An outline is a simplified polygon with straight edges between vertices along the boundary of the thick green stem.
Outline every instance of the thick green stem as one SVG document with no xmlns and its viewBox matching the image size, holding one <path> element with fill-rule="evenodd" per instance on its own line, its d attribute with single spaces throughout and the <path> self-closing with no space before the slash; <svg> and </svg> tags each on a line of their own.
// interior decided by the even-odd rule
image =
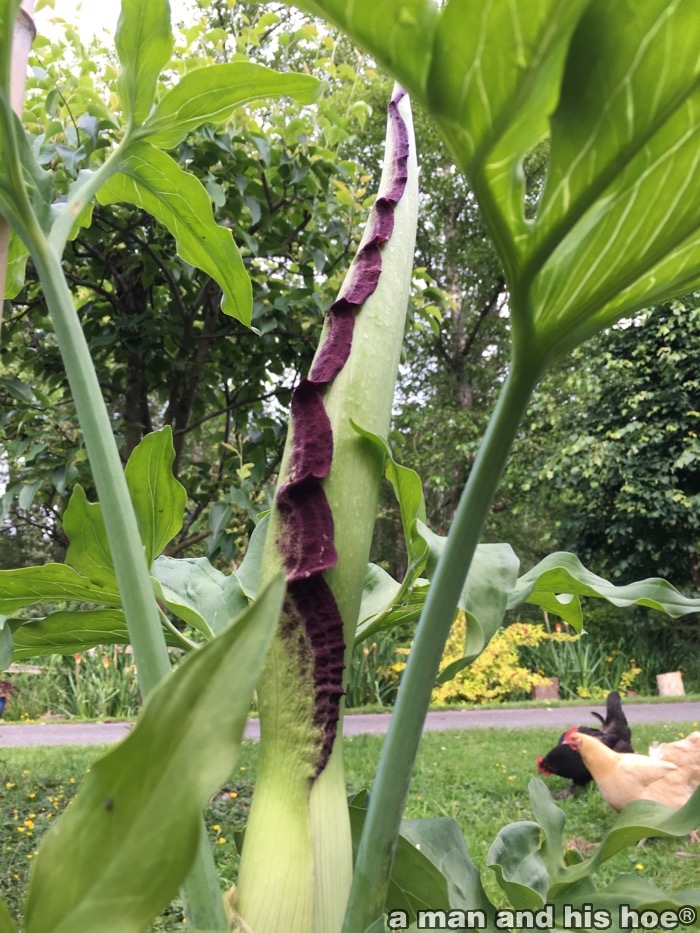
<svg viewBox="0 0 700 933">
<path fill-rule="evenodd" d="M 57 253 L 61 254 L 72 229 L 78 217 L 92 201 L 97 191 L 108 179 L 112 175 L 117 172 L 128 153 L 128 149 L 133 140 L 128 133 L 100 167 L 94 172 L 89 174 L 79 187 L 75 187 L 60 214 L 53 222 L 49 238 L 49 242 Z"/>
<path fill-rule="evenodd" d="M 40 233 L 35 240 L 33 254 L 61 351 L 100 502 L 130 637 L 134 652 L 142 692 L 145 697 L 170 670 L 170 663 L 137 523 L 131 502 L 122 465 L 87 343 L 56 253 Z"/>
<path fill-rule="evenodd" d="M 59 256 L 40 231 L 35 229 L 32 246 L 33 258 L 41 281 L 62 355 L 98 493 L 142 691 L 145 697 L 170 671 L 170 662 L 138 527 L 120 458 L 87 343 L 62 271 Z M 194 928 L 225 931 L 227 923 L 216 871 L 210 847 L 201 843 L 194 867 L 183 887 Z"/>
<path fill-rule="evenodd" d="M 381 757 L 364 830 L 355 865 L 353 883 L 342 933 L 362 933 L 382 915 L 398 831 L 432 690 L 462 588 L 505 463 L 539 374 L 539 367 L 515 364 L 505 383 L 462 496 L 423 609 Z"/>
</svg>

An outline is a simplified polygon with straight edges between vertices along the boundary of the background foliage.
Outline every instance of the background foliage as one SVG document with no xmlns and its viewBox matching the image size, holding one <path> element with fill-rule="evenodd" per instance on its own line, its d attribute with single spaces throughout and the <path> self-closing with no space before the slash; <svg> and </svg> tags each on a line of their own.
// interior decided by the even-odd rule
<svg viewBox="0 0 700 933">
<path fill-rule="evenodd" d="M 263 338 L 219 313 L 219 288 L 202 273 L 178 259 L 167 233 L 147 214 L 126 205 L 96 206 L 93 223 L 70 243 L 64 260 L 125 459 L 146 432 L 171 424 L 176 452 L 175 471 L 189 492 L 186 522 L 167 553 L 239 563 L 259 512 L 267 506 L 284 440 L 289 396 L 314 351 L 324 311 L 334 295 L 375 187 L 387 86 L 373 63 L 327 27 L 278 3 L 218 2 L 193 8 L 176 41 L 178 68 L 242 59 L 320 75 L 327 88 L 317 107 L 307 110 L 285 101 L 255 107 L 218 129 L 192 132 L 176 151 L 179 162 L 203 180 L 219 222 L 232 228 L 255 286 L 254 324 Z M 601 334 L 584 367 L 578 350 L 543 383 L 491 513 L 486 539 L 511 541 L 527 567 L 554 548 L 571 549 L 599 571 L 621 582 L 659 573 L 686 591 L 698 588 L 698 493 L 697 382 L 691 350 L 699 323 L 696 296 L 692 295 Z M 508 319 L 506 286 L 473 194 L 434 127 L 419 110 L 416 125 L 424 181 L 412 306 L 395 409 L 394 451 L 423 478 L 429 525 L 444 533 L 469 470 L 507 364 Z M 0 353 L 0 452 L 4 481 L 0 567 L 23 566 L 66 556 L 61 514 L 76 481 L 93 494 L 82 443 L 40 290 L 30 267 L 26 286 L 6 308 Z M 89 49 L 69 26 L 56 38 L 36 38 L 25 113 L 38 156 L 66 189 L 80 169 L 97 164 L 113 123 L 106 83 L 117 74 L 113 50 L 94 44 Z M 642 632 L 646 654 L 661 668 L 692 667 L 686 647 L 696 638 L 698 621 L 692 617 L 669 626 L 656 615 L 639 610 L 631 617 L 609 611 L 592 615 L 594 637 L 612 646 Z M 374 560 L 399 577 L 406 559 L 400 522 L 388 488 L 376 530 Z M 526 161 L 527 211 L 535 210 L 549 149 L 542 145 Z M 367 658 L 357 655 L 358 692 L 378 696 L 386 687 L 360 687 Z M 393 644 L 381 649 L 389 662 Z"/>
</svg>

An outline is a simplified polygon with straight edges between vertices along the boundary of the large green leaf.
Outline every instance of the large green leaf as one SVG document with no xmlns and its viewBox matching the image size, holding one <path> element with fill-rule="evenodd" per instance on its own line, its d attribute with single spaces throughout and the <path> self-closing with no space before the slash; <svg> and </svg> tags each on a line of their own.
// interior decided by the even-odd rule
<svg viewBox="0 0 700 933">
<path fill-rule="evenodd" d="M 656 578 L 652 578 L 621 586 L 616 586 L 586 569 L 575 555 L 565 552 L 557 552 L 546 557 L 532 569 L 519 578 L 508 600 L 508 609 L 516 608 L 524 602 L 539 605 L 580 629 L 582 622 L 582 617 L 579 597 L 584 596 L 602 598 L 619 607 L 642 605 L 661 611 L 674 618 L 700 610 L 700 598 L 685 597 L 666 581 Z"/>
<path fill-rule="evenodd" d="M 49 563 L 40 566 L 0 571 L 0 614 L 10 614 L 24 607 L 45 602 L 60 602 L 68 600 L 75 600 L 109 606 L 120 606 L 120 597 L 116 588 L 107 588 L 96 585 L 76 570 L 65 564 Z"/>
<path fill-rule="evenodd" d="M 196 177 L 182 170 L 170 156 L 145 141 L 137 141 L 130 146 L 128 154 L 120 164 L 118 172 L 112 175 L 96 194 L 100 203 L 130 202 L 146 210 L 165 226 L 175 238 L 178 254 L 186 261 L 207 273 L 219 284 L 223 291 L 222 310 L 249 326 L 252 314 L 252 294 L 250 280 L 230 231 L 215 223 L 210 199 L 204 187 Z"/>
<path fill-rule="evenodd" d="M 445 817 L 427 819 L 403 820 L 401 824 L 401 835 L 413 844 L 436 866 L 447 881 L 449 907 L 452 909 L 483 911 L 487 925 L 481 929 L 494 930 L 494 907 L 485 892 L 481 882 L 479 871 L 469 855 L 461 829 L 456 820 Z"/>
<path fill-rule="evenodd" d="M 416 472 L 397 463 L 386 440 L 373 433 L 363 429 L 353 422 L 353 429 L 379 447 L 385 457 L 385 473 L 392 485 L 399 504 L 409 563 L 403 582 L 399 584 L 384 571 L 372 565 L 368 568 L 355 642 L 365 639 L 375 632 L 418 618 L 429 587 L 418 585 L 419 575 L 432 576 L 447 539 L 432 532 L 426 524 L 425 503 L 421 479 Z M 468 615 L 467 636 L 463 658 L 453 663 L 440 674 L 440 681 L 450 679 L 480 653 L 502 623 L 509 596 L 516 582 L 519 561 L 509 544 L 486 544 L 478 547 L 459 602 Z"/>
<path fill-rule="evenodd" d="M 700 69 L 697 52 L 697 4 L 692 0 L 648 0 L 630 7 L 594 0 L 574 34 L 558 106 L 552 121 L 551 163 L 528 254 L 526 276 L 534 281 L 530 299 L 536 333 L 545 342 L 550 330 L 568 331 L 565 342 L 578 342 L 623 314 L 690 290 L 700 281 L 700 212 L 693 192 L 700 159 L 697 137 L 700 126 Z"/>
<path fill-rule="evenodd" d="M 159 74 L 170 58 L 173 46 L 173 39 L 170 22 L 170 6 L 168 0 L 122 0 L 121 11 L 116 30 L 115 43 L 122 68 L 118 82 L 119 94 L 128 122 L 137 125 L 143 122 L 147 117 L 154 99 Z"/>
<path fill-rule="evenodd" d="M 609 919 L 611 924 L 605 928 L 611 933 L 620 933 L 624 930 L 639 929 L 642 925 L 637 919 L 635 911 L 654 910 L 657 914 L 671 910 L 677 919 L 679 909 L 700 906 L 700 889 L 694 888 L 670 892 L 663 890 L 637 873 L 633 875 L 628 873 L 617 876 L 610 884 L 592 894 L 583 893 L 580 895 L 567 891 L 565 895 L 554 900 L 556 915 L 563 918 L 573 908 L 581 911 L 585 904 L 591 905 L 600 912 L 601 920 Z M 654 929 L 671 928 L 665 924 L 673 922 L 670 914 L 662 924 L 653 924 Z M 648 929 L 652 924 L 646 923 L 644 928 Z"/>
<path fill-rule="evenodd" d="M 435 117 L 461 168 L 466 172 L 497 247 L 509 283 L 512 331 L 518 366 L 535 377 L 554 359 L 624 315 L 692 290 L 700 284 L 700 201 L 692 192 L 700 161 L 697 136 L 700 125 L 700 66 L 696 52 L 696 0 L 648 0 L 635 4 L 610 3 L 606 0 L 449 0 L 441 6 L 431 0 L 388 0 L 378 7 L 369 0 L 314 0 L 306 5 L 337 23 L 404 82 Z M 551 129 L 551 157 L 547 180 L 534 220 L 525 218 L 522 158 Z"/>
<path fill-rule="evenodd" d="M 411 587 L 406 586 L 406 579 L 401 585 L 381 568 L 376 565 L 368 565 L 355 638 L 355 645 L 380 631 L 405 624 L 416 623 L 423 607 L 429 587 L 428 581 L 419 577 Z"/>
<path fill-rule="evenodd" d="M 200 813 L 212 793 L 226 780 L 235 763 L 253 690 L 278 617 L 284 593 L 284 582 L 278 577 L 239 621 L 181 663 L 178 669 L 151 692 L 135 728 L 126 740 L 91 767 L 75 800 L 47 834 L 30 880 L 25 915 L 26 933 L 74 933 L 78 930 L 98 930 L 102 933 L 141 933 L 176 893 L 191 866 L 200 837 Z"/>
<path fill-rule="evenodd" d="M 260 575 L 269 520 L 269 512 L 260 518 L 251 535 L 246 553 L 237 571 L 237 576 L 244 594 L 250 600 L 255 600 L 260 583 Z"/>
<path fill-rule="evenodd" d="M 541 779 L 532 778 L 528 787 L 533 814 L 542 831 L 541 846 L 541 854 L 551 882 L 558 877 L 562 869 L 562 854 L 564 847 L 564 839 L 563 834 L 566 818 L 564 811 L 556 805 L 548 788 Z"/>
<path fill-rule="evenodd" d="M 398 839 L 390 878 L 387 902 L 392 909 L 405 911 L 410 921 L 416 920 L 417 911 L 432 909 L 447 909 L 449 905 L 447 880 L 432 861 L 418 848 L 401 834 Z M 352 800 L 349 809 L 353 849 L 356 854 L 366 817 L 366 795 L 363 791 Z"/>
<path fill-rule="evenodd" d="M 3 899 L 0 899 L 0 933 L 16 933 L 16 925 L 10 913 L 6 903 Z"/>
<path fill-rule="evenodd" d="M 367 572 L 355 639 L 356 644 L 382 629 L 390 628 L 409 620 L 416 621 L 424 601 L 426 588 L 418 584 L 429 556 L 429 547 L 424 533 L 426 517 L 425 504 L 421 479 L 416 472 L 396 462 L 386 439 L 351 422 L 354 430 L 380 449 L 384 457 L 385 475 L 393 487 L 400 510 L 408 563 L 403 580 L 400 584 L 379 567 L 370 564 Z"/>
<path fill-rule="evenodd" d="M 464 649 L 464 656 L 441 671 L 438 680 L 444 682 L 452 678 L 480 654 L 502 624 L 510 595 L 516 584 L 519 561 L 510 544 L 494 543 L 477 546 L 458 604 L 467 614 L 467 634 Z M 432 532 L 422 525 L 421 532 L 429 543 L 431 554 L 428 569 L 430 574 L 445 546 L 447 539 Z"/>
<path fill-rule="evenodd" d="M 488 220 L 510 279 L 516 277 L 526 226 L 523 210 L 525 187 L 520 164 L 524 156 L 548 133 L 548 118 L 555 106 L 569 40 L 578 19 L 589 0 L 520 0 L 516 3 L 449 1 L 443 9 L 435 38 L 427 95 L 429 109 L 437 117 L 461 167 L 466 171 Z"/>
<path fill-rule="evenodd" d="M 418 474 L 414 471 L 398 463 L 394 458 L 388 442 L 377 434 L 364 429 L 354 422 L 351 422 L 354 430 L 361 436 L 367 439 L 381 450 L 385 460 L 385 474 L 392 486 L 400 509 L 403 531 L 412 572 L 414 576 L 424 568 L 428 555 L 428 549 L 425 538 L 418 526 L 418 522 L 427 522 L 422 482 Z"/>
<path fill-rule="evenodd" d="M 540 848 L 540 828 L 536 822 L 522 821 L 510 824 L 502 829 L 488 852 L 487 861 L 488 867 L 492 868 L 499 884 L 506 894 L 511 905 L 517 909 L 538 910 L 542 908 L 547 900 L 549 888 L 549 876 Z"/>
<path fill-rule="evenodd" d="M 69 541 L 69 545 L 66 555 L 66 562 L 95 585 L 116 591 L 117 586 L 115 573 L 100 504 L 89 502 L 81 485 L 76 484 L 63 517 L 63 529 Z"/>
<path fill-rule="evenodd" d="M 156 594 L 172 612 L 192 625 L 209 638 L 226 628 L 249 605 L 236 574 L 225 575 L 211 565 L 207 558 L 176 559 L 162 556 L 155 561 L 152 570 L 155 578 Z"/>
<path fill-rule="evenodd" d="M 51 224 L 51 204 L 53 196 L 53 176 L 39 165 L 20 120 L 11 109 L 9 103 L 0 90 L 0 108 L 5 109 L 8 133 L 3 126 L 0 137 L 0 212 L 27 243 L 36 232 L 33 228 L 35 220 L 44 232 L 48 232 Z"/>
<path fill-rule="evenodd" d="M 164 94 L 138 134 L 145 137 L 154 145 L 165 149 L 174 147 L 190 133 L 204 123 L 218 123 L 227 120 L 235 108 L 252 100 L 290 96 L 302 103 L 310 103 L 318 97 L 322 85 L 310 75 L 279 73 L 255 63 L 238 61 L 199 68 L 185 74 L 175 86 Z"/>
<path fill-rule="evenodd" d="M 123 612 L 119 609 L 77 610 L 63 610 L 39 619 L 9 619 L 8 623 L 13 633 L 13 661 L 19 661 L 51 654 L 74 654 L 100 645 L 113 644 L 128 644 L 130 640 Z M 169 645 L 177 647 L 181 644 L 168 633 L 164 633 Z"/>
<path fill-rule="evenodd" d="M 401 590 L 401 584 L 379 565 L 369 564 L 367 568 L 358 620 L 358 635 L 365 620 L 372 620 L 384 612 L 385 608 L 392 605 Z"/>
<path fill-rule="evenodd" d="M 522 158 L 548 132 L 548 117 L 556 106 L 559 84 L 571 34 L 588 0 L 533 0 L 477 2 L 450 0 L 439 9 L 433 0 L 384 2 L 378 7 L 369 0 L 360 3 L 338 0 L 316 0 L 305 5 L 334 21 L 391 70 L 426 106 L 439 123 L 460 166 L 470 178 L 510 276 L 515 276 L 526 228 L 523 209 L 524 183 L 520 165 Z"/>
<path fill-rule="evenodd" d="M 432 0 L 382 0 L 381 4 L 373 0 L 296 0 L 298 5 L 316 14 L 328 18 L 386 65 L 406 88 L 424 99 L 426 85 L 433 52 L 433 42 L 438 20 L 437 4 Z"/>
<path fill-rule="evenodd" d="M 4 616 L 0 616 L 0 670 L 5 670 L 9 667 L 13 660 L 13 647 L 12 630 L 8 619 Z"/>
<path fill-rule="evenodd" d="M 184 488 L 174 477 L 172 467 L 175 457 L 172 441 L 172 430 L 169 425 L 162 429 L 147 435 L 133 451 L 126 466 L 125 473 L 131 499 L 135 510 L 141 536 L 149 564 L 159 555 L 167 544 L 181 530 L 187 496 Z"/>
<path fill-rule="evenodd" d="M 44 618 L 32 620 L 20 619 L 9 619 L 13 632 L 14 651 L 13 660 L 17 661 L 49 654 L 74 654 L 101 644 L 128 644 L 129 638 L 123 612 L 119 609 L 99 609 L 83 611 L 59 611 Z"/>
<path fill-rule="evenodd" d="M 575 884 L 592 873 L 594 869 L 623 849 L 636 844 L 642 839 L 649 837 L 676 837 L 686 835 L 697 828 L 700 823 L 700 787 L 698 787 L 685 805 L 677 809 L 670 808 L 654 801 L 640 800 L 633 801 L 624 808 L 592 857 L 585 861 L 571 866 L 559 876 L 559 883 L 555 882 L 550 889 L 551 897 L 557 896 L 570 885 Z"/>
<path fill-rule="evenodd" d="M 15 297 L 24 285 L 26 265 L 29 253 L 25 245 L 15 232 L 11 230 L 9 240 L 5 292 L 4 299 L 11 299 Z"/>
</svg>

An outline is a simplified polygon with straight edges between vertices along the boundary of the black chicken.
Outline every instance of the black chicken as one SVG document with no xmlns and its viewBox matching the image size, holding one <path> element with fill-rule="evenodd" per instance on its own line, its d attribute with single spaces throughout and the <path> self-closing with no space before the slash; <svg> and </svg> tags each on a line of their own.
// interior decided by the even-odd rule
<svg viewBox="0 0 700 933">
<path fill-rule="evenodd" d="M 621 705 L 621 698 L 617 692 L 611 690 L 606 701 L 606 718 L 593 710 L 591 714 L 598 718 L 602 724 L 600 729 L 583 726 L 579 727 L 580 732 L 597 738 L 610 748 L 619 753 L 630 753 L 634 751 L 631 742 L 631 731 Z M 566 733 L 562 733 L 556 746 L 544 756 L 537 759 L 537 768 L 540 774 L 547 775 L 553 774 L 573 780 L 572 786 L 561 791 L 557 796 L 565 796 L 572 793 L 574 787 L 584 786 L 593 779 L 579 752 L 575 751 L 563 742 Z"/>
</svg>

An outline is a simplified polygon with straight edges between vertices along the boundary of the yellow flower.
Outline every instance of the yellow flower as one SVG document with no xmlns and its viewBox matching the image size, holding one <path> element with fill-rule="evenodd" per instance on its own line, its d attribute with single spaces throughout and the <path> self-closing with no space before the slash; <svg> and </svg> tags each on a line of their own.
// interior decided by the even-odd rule
<svg viewBox="0 0 700 933">
<path fill-rule="evenodd" d="M 218 832 L 220 829 L 221 828 L 219 824 L 214 824 L 212 828 L 213 828 L 213 830 Z"/>
<path fill-rule="evenodd" d="M 30 819 L 26 819 L 25 821 L 25 825 L 29 830 L 33 829 L 35 825 L 33 821 Z"/>
<path fill-rule="evenodd" d="M 18 826 L 17 829 L 17 831 L 21 833 L 25 832 L 25 827 L 23 826 Z"/>
<path fill-rule="evenodd" d="M 230 797 L 233 798 L 237 798 L 237 793 L 235 792 L 230 792 Z"/>
<path fill-rule="evenodd" d="M 225 844 L 226 840 L 224 837 L 219 837 L 218 839 L 218 843 L 221 844 Z"/>
<path fill-rule="evenodd" d="M 75 782 L 75 778 L 71 777 L 69 780 L 69 783 L 74 784 Z"/>
<path fill-rule="evenodd" d="M 22 771 L 23 775 L 28 775 L 30 773 L 28 769 L 27 771 L 26 769 Z"/>
<path fill-rule="evenodd" d="M 635 865 L 635 869 L 640 871 L 643 870 L 644 870 L 644 865 L 640 863 L 636 863 Z"/>
<path fill-rule="evenodd" d="M 6 788 L 10 789 L 14 787 L 16 785 L 13 783 L 8 781 L 7 783 L 6 781 Z"/>
</svg>

